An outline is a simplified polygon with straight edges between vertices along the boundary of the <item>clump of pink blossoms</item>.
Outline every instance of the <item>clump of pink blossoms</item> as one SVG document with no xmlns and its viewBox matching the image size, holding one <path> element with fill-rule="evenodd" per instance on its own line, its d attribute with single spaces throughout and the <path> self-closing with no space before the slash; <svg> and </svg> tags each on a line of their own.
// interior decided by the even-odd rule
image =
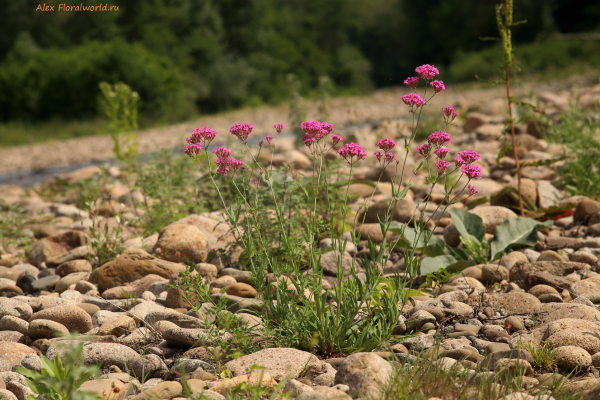
<svg viewBox="0 0 600 400">
<path fill-rule="evenodd" d="M 203 148 L 207 148 L 212 141 L 218 134 L 218 132 L 211 129 L 212 128 L 204 127 L 199 127 L 193 130 L 192 129 L 192 134 L 190 137 L 186 138 L 186 142 L 191 145 L 201 144 Z"/>
<path fill-rule="evenodd" d="M 445 159 L 449 151 L 449 149 L 447 148 L 438 148 L 434 150 L 434 154 L 437 156 L 441 159 Z"/>
<path fill-rule="evenodd" d="M 271 145 L 273 138 L 271 135 L 267 135 L 265 138 L 267 141 L 269 145 Z"/>
<path fill-rule="evenodd" d="M 439 70 L 435 67 L 432 65 L 426 64 L 416 68 L 415 71 L 420 77 L 427 81 L 432 80 L 435 76 L 439 74 Z"/>
<path fill-rule="evenodd" d="M 449 106 L 441 108 L 442 112 L 442 113 L 445 124 L 447 125 L 454 121 L 454 120 L 459 114 L 455 111 L 453 107 Z"/>
<path fill-rule="evenodd" d="M 455 164 L 457 168 L 460 167 L 465 164 L 465 161 L 460 157 L 455 157 L 454 160 Z"/>
<path fill-rule="evenodd" d="M 432 144 L 436 147 L 439 148 L 444 145 L 449 143 L 453 143 L 453 141 L 449 133 L 442 131 L 437 131 L 433 133 L 428 137 L 428 142 Z"/>
<path fill-rule="evenodd" d="M 235 123 L 230 130 L 230 133 L 237 137 L 239 139 L 246 144 L 247 143 L 247 139 L 250 134 L 254 128 L 254 125 L 243 123 Z"/>
<path fill-rule="evenodd" d="M 471 185 L 467 185 L 468 192 L 469 196 L 472 196 L 479 193 L 479 190 L 475 188 L 475 187 Z"/>
<path fill-rule="evenodd" d="M 444 90 L 445 90 L 445 86 L 443 82 L 444 81 L 435 80 L 430 83 L 430 84 L 433 88 L 435 92 L 435 93 L 439 93 Z"/>
<path fill-rule="evenodd" d="M 425 101 L 419 94 L 415 93 L 410 93 L 401 97 L 401 100 L 407 105 L 411 108 L 410 111 L 411 113 L 415 113 L 418 108 L 425 104 Z"/>
<path fill-rule="evenodd" d="M 281 123 L 277 124 L 276 125 L 275 123 L 274 128 L 277 132 L 279 135 L 282 132 L 285 127 L 285 125 Z"/>
<path fill-rule="evenodd" d="M 469 164 L 465 165 L 463 165 L 461 169 L 462 173 L 467 176 L 469 180 L 474 179 L 481 179 L 482 175 L 481 170 L 481 168 L 477 166 Z"/>
<path fill-rule="evenodd" d="M 469 150 L 458 151 L 458 155 L 463 159 L 466 164 L 471 164 L 476 161 L 481 157 L 480 154 L 475 151 Z"/>
<path fill-rule="evenodd" d="M 405 84 L 413 89 L 416 89 L 417 85 L 418 87 L 419 77 L 409 77 L 404 80 L 404 84 Z"/>
<path fill-rule="evenodd" d="M 337 145 L 340 141 L 343 141 L 343 138 L 339 135 L 335 134 L 331 134 L 330 136 L 332 140 L 333 144 L 333 145 Z"/>
<path fill-rule="evenodd" d="M 336 152 L 343 158 L 351 165 L 352 165 L 358 161 L 366 159 L 366 153 L 360 145 L 356 143 L 348 143 Z"/>
<path fill-rule="evenodd" d="M 419 154 L 426 158 L 428 157 L 430 152 L 431 146 L 429 143 L 427 143 L 417 147 L 416 149 Z"/>
<path fill-rule="evenodd" d="M 202 153 L 202 145 L 198 144 L 192 144 L 184 146 L 184 154 L 185 154 L 193 158 L 195 157 L 193 156 L 201 155 Z"/>
<path fill-rule="evenodd" d="M 218 167 L 216 172 L 223 176 L 227 176 L 231 169 L 235 173 L 238 169 L 242 168 L 246 165 L 243 161 L 236 159 L 232 157 L 228 157 L 224 158 L 218 158 L 215 163 Z"/>
<path fill-rule="evenodd" d="M 447 169 L 450 165 L 451 164 L 447 161 L 443 160 L 440 159 L 434 163 L 435 165 L 438 169 L 438 175 L 440 176 L 444 174 Z"/>
<path fill-rule="evenodd" d="M 390 139 L 386 138 L 379 140 L 376 144 L 376 146 L 380 148 L 383 152 L 388 152 L 396 146 L 396 142 Z"/>
</svg>

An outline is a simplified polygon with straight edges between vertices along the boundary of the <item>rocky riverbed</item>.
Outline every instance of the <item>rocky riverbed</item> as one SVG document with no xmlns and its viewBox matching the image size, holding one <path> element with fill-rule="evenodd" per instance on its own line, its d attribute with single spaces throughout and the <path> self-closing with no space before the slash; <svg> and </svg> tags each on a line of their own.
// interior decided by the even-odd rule
<svg viewBox="0 0 600 400">
<path fill-rule="evenodd" d="M 183 399 L 190 395 L 195 398 L 224 399 L 228 389 L 242 382 L 274 388 L 284 380 L 282 391 L 299 400 L 320 399 L 380 398 L 381 385 L 390 380 L 397 365 L 425 362 L 481 377 L 508 374 L 519 378 L 521 386 L 505 399 L 532 399 L 542 389 L 564 380 L 563 390 L 585 399 L 600 398 L 600 274 L 600 203 L 585 196 L 568 196 L 554 185 L 560 163 L 525 167 L 522 172 L 522 195 L 537 208 L 562 210 L 552 216 L 555 224 L 538 232 L 536 247 L 512 251 L 494 263 L 470 266 L 426 296 L 412 296 L 402 307 L 398 338 L 382 346 L 381 351 L 337 355 L 333 358 L 291 348 L 266 348 L 240 357 L 215 359 L 215 352 L 228 353 L 206 335 L 215 318 L 203 308 L 194 312 L 178 288 L 171 287 L 185 267 L 182 256 L 194 263 L 194 272 L 211 284 L 213 296 L 226 298 L 230 311 L 259 332 L 263 321 L 245 310 L 264 308 L 262 297 L 253 286 L 248 271 L 241 270 L 236 258 L 208 258 L 209 250 L 223 248 L 234 239 L 218 212 L 188 215 L 152 235 L 141 237 L 135 225 L 137 210 L 120 214 L 120 203 L 148 201 L 120 180 L 121 172 L 114 166 L 104 172 L 97 167 L 88 167 L 62 176 L 63 182 L 80 182 L 104 173 L 111 199 L 95 205 L 94 216 L 72 204 L 48 201 L 34 190 L 5 186 L 0 192 L 1 204 L 20 207 L 30 223 L 11 235 L 31 237 L 30 249 L 7 242 L 0 250 L 0 394 L 2 398 L 23 400 L 33 393 L 15 366 L 41 371 L 41 355 L 53 359 L 66 339 L 59 334 L 85 333 L 84 364 L 102 364 L 101 377 L 88 381 L 81 387 L 106 399 Z M 450 128 L 454 141 L 451 152 L 466 148 L 481 152 L 482 179 L 476 182 L 479 194 L 463 198 L 451 207 L 481 216 L 488 239 L 506 220 L 518 218 L 511 196 L 495 196 L 507 187 L 517 187 L 515 164 L 511 150 L 496 160 L 505 142 L 504 104 L 499 98 L 480 93 L 477 98 L 462 95 L 452 103 L 465 118 Z M 394 211 L 394 221 L 405 222 L 421 211 L 438 223 L 433 233 L 453 248 L 460 245 L 460 237 L 449 213 L 435 211 L 444 200 L 443 192 L 428 192 L 423 171 L 403 177 L 412 180 L 411 190 Z M 372 154 L 375 142 L 382 137 L 401 138 L 409 133 L 410 121 L 397 118 L 400 106 L 394 94 L 381 95 L 385 104 L 372 119 L 384 121 L 344 132 L 346 142 L 357 142 Z M 359 214 L 365 201 L 370 203 L 358 246 L 347 249 L 351 253 L 367 251 L 366 240 L 383 241 L 376 214 L 390 199 L 392 173 L 385 172 L 372 198 L 372 185 L 353 183 L 348 190 L 356 198 L 350 207 Z M 517 150 L 522 161 L 547 160 L 565 155 L 566 147 L 545 141 L 534 123 L 517 123 Z M 590 108 L 600 93 L 599 85 L 574 91 L 539 91 L 534 96 L 549 118 L 568 107 L 570 99 L 583 108 Z M 124 251 L 114 260 L 100 263 L 90 244 L 90 231 L 97 217 L 114 232 L 121 224 L 125 238 Z M 306 150 L 297 148 L 290 139 L 278 145 L 273 164 L 292 163 L 300 170 L 311 170 L 311 161 Z M 359 181 L 376 181 L 381 172 L 371 159 L 353 170 L 353 178 Z M 380 270 L 385 277 L 405 273 L 402 251 L 397 251 Z M 321 258 L 326 287 L 337 282 L 335 258 Z M 34 153 L 26 164 L 4 158 L 1 169 L 36 167 Z M 180 126 L 165 140 L 164 147 L 178 146 L 187 126 Z M 541 366 L 533 349 L 553 349 L 551 363 Z M 420 162 L 418 153 L 406 160 L 410 172 Z M 256 124 L 266 125 L 283 114 L 276 112 Z M 260 365 L 265 369 L 248 373 L 250 365 Z M 319 247 L 330 248 L 331 239 L 324 239 Z M 437 98 L 433 108 L 449 103 Z M 431 202 L 426 209 L 422 201 L 428 196 Z"/>
</svg>

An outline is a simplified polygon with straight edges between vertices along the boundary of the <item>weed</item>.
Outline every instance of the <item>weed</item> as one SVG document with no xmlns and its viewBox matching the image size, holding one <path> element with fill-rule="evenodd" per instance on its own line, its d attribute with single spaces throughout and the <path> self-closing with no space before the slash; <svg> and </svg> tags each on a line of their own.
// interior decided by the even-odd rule
<svg viewBox="0 0 600 400">
<path fill-rule="evenodd" d="M 103 95 L 100 101 L 100 106 L 103 110 L 110 120 L 109 128 L 111 132 L 111 137 L 113 141 L 113 152 L 118 161 L 129 164 L 137 159 L 137 134 L 134 132 L 138 129 L 137 114 L 137 103 L 139 99 L 138 93 L 134 91 L 127 85 L 123 83 L 117 83 L 112 86 L 106 82 L 102 82 L 99 86 Z"/>
<path fill-rule="evenodd" d="M 0 253 L 5 252 L 10 252 L 23 247 L 27 252 L 34 243 L 34 236 L 26 233 L 25 228 L 32 221 L 24 215 L 24 210 L 20 207 L 16 205 L 11 205 L 0 199 Z"/>
<path fill-rule="evenodd" d="M 80 386 L 90 377 L 97 374 L 100 368 L 100 364 L 93 366 L 87 366 L 83 365 L 83 340 L 75 345 L 70 345 L 64 353 L 64 363 L 58 353 L 52 362 L 42 355 L 41 359 L 43 366 L 41 373 L 35 372 L 19 366 L 15 367 L 17 371 L 28 378 L 27 383 L 36 395 L 27 396 L 29 400 L 41 399 L 48 400 L 86 400 L 99 399 L 100 397 L 93 393 L 80 390 Z M 74 337 L 72 337 L 67 342 L 69 344 Z"/>
<path fill-rule="evenodd" d="M 529 344 L 523 345 L 519 344 L 531 353 L 533 358 L 535 365 L 542 370 L 547 370 L 556 364 L 556 354 L 554 350 L 554 346 L 550 344 L 548 340 L 543 340 L 540 342 L 540 346 L 534 346 Z"/>
<path fill-rule="evenodd" d="M 116 225 L 114 228 L 104 220 L 99 219 L 95 211 L 97 203 L 93 201 L 85 204 L 89 211 L 92 224 L 89 228 L 91 238 L 85 237 L 85 243 L 90 246 L 98 261 L 98 265 L 101 265 L 116 258 L 124 249 L 123 244 L 124 240 L 123 235 L 124 225 L 127 225 L 127 221 L 121 224 L 122 218 L 121 214 L 115 214 Z M 92 257 L 91 252 L 89 257 Z M 91 258 L 89 261 L 92 262 Z"/>
</svg>

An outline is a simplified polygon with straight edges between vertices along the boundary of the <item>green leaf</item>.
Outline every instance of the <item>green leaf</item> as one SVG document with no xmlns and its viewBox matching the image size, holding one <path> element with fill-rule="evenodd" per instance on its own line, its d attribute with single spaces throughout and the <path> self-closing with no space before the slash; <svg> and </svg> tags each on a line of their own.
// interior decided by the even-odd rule
<svg viewBox="0 0 600 400">
<path fill-rule="evenodd" d="M 449 210 L 454 224 L 461 236 L 475 242 L 480 242 L 485 236 L 485 226 L 482 221 L 481 217 L 471 213 L 459 210 Z"/>
<path fill-rule="evenodd" d="M 401 236 L 401 237 L 396 246 L 396 247 L 411 248 L 414 246 L 415 250 L 422 251 L 425 253 L 430 252 L 433 254 L 438 254 L 440 246 L 442 253 L 445 245 L 443 241 L 428 231 L 424 231 L 419 235 L 414 228 L 400 225 L 397 221 L 392 221 L 388 230 Z"/>
<path fill-rule="evenodd" d="M 425 296 L 427 295 L 417 290 L 413 289 L 408 289 L 404 291 L 407 292 L 408 292 L 408 296 Z"/>
<path fill-rule="evenodd" d="M 491 253 L 494 260 L 498 259 L 505 251 L 517 246 L 524 246 L 535 247 L 537 240 L 537 228 L 546 228 L 552 226 L 553 222 L 551 221 L 540 222 L 529 218 L 518 217 L 515 219 L 508 219 L 501 225 L 497 227 L 491 246 Z"/>
<path fill-rule="evenodd" d="M 397 200 L 401 200 L 405 198 L 411 186 L 410 182 L 397 196 L 396 198 Z"/>
<path fill-rule="evenodd" d="M 422 276 L 435 272 L 441 269 L 444 269 L 458 261 L 452 256 L 448 255 L 442 255 L 444 256 L 432 257 L 428 257 L 424 258 L 421 262 L 421 267 L 420 271 Z"/>
</svg>

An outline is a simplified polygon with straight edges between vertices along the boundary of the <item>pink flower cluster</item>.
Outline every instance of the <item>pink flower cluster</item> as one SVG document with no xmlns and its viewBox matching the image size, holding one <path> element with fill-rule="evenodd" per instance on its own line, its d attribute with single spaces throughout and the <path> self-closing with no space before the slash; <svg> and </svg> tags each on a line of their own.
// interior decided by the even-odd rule
<svg viewBox="0 0 600 400">
<path fill-rule="evenodd" d="M 438 175 L 440 176 L 444 174 L 447 169 L 450 165 L 451 164 L 447 161 L 441 159 L 433 163 L 435 164 L 435 165 L 438 169 Z"/>
<path fill-rule="evenodd" d="M 430 83 L 430 84 L 433 88 L 435 92 L 435 93 L 439 93 L 444 90 L 445 90 L 445 86 L 443 82 L 444 81 L 435 80 L 431 82 Z"/>
<path fill-rule="evenodd" d="M 431 146 L 429 143 L 426 143 L 416 148 L 417 152 L 426 158 L 428 157 L 430 152 Z"/>
<path fill-rule="evenodd" d="M 479 190 L 475 188 L 475 187 L 471 185 L 467 185 L 468 192 L 469 196 L 472 196 L 479 193 Z"/>
<path fill-rule="evenodd" d="M 438 148 L 434 150 L 434 153 L 437 157 L 441 159 L 445 159 L 449 151 L 449 149 L 445 148 Z"/>
<path fill-rule="evenodd" d="M 388 164 L 393 162 L 397 162 L 397 158 L 396 155 L 390 152 L 384 154 L 381 152 L 375 152 L 374 154 L 378 161 L 381 163 L 382 157 L 384 161 L 384 164 Z"/>
<path fill-rule="evenodd" d="M 461 169 L 461 172 L 469 178 L 469 180 L 474 179 L 481 179 L 482 175 L 480 167 L 474 165 L 466 164 L 468 165 L 463 165 Z"/>
<path fill-rule="evenodd" d="M 193 156 L 201 155 L 202 153 L 202 145 L 198 144 L 192 144 L 184 146 L 184 154 L 185 154 L 193 158 L 195 157 Z"/>
<path fill-rule="evenodd" d="M 428 142 L 431 144 L 435 145 L 435 147 L 439 148 L 444 145 L 449 143 L 453 143 L 453 141 L 449 133 L 442 131 L 437 131 L 433 133 L 428 137 Z"/>
<path fill-rule="evenodd" d="M 206 127 L 199 127 L 193 130 L 192 129 L 192 134 L 190 137 L 186 138 L 186 142 L 191 145 L 202 144 L 202 148 L 207 148 L 210 143 L 218 134 L 218 132 L 211 129 L 205 126 Z"/>
<path fill-rule="evenodd" d="M 458 155 L 464 160 L 466 164 L 471 164 L 476 161 L 481 157 L 480 154 L 475 151 L 469 150 L 458 151 Z"/>
<path fill-rule="evenodd" d="M 425 104 L 425 101 L 419 94 L 415 93 L 410 93 L 401 97 L 401 100 L 412 109 L 409 111 L 414 114 L 418 108 Z"/>
<path fill-rule="evenodd" d="M 273 138 L 271 135 L 267 135 L 265 138 L 267 141 L 269 145 L 271 145 Z"/>
<path fill-rule="evenodd" d="M 230 133 L 237 137 L 239 139 L 246 144 L 247 143 L 247 139 L 250 134 L 254 128 L 254 125 L 242 123 L 235 123 L 230 130 Z"/>
<path fill-rule="evenodd" d="M 285 125 L 281 123 L 277 124 L 276 125 L 275 123 L 274 128 L 277 132 L 279 135 L 282 132 L 285 127 Z"/>
<path fill-rule="evenodd" d="M 442 113 L 445 124 L 447 125 L 454 121 L 454 120 L 459 114 L 455 111 L 453 107 L 449 106 L 441 108 L 442 112 Z"/>
<path fill-rule="evenodd" d="M 224 176 L 226 176 L 231 170 L 236 171 L 241 168 L 245 165 L 243 161 L 230 157 L 233 153 L 227 148 L 221 147 L 217 147 L 213 152 L 217 157 L 215 163 L 218 167 L 216 172 Z"/>
<path fill-rule="evenodd" d="M 348 143 L 336 152 L 343 158 L 351 165 L 352 165 L 358 161 L 366 159 L 366 153 L 360 145 L 356 143 Z"/>
<path fill-rule="evenodd" d="M 330 136 L 332 140 L 333 144 L 333 145 L 337 145 L 340 141 L 343 141 L 343 138 L 339 135 L 335 134 L 331 134 Z"/>
<path fill-rule="evenodd" d="M 432 65 L 426 64 L 416 68 L 415 71 L 420 77 L 427 81 L 432 80 L 435 76 L 439 74 L 439 70 L 435 67 Z"/>
<path fill-rule="evenodd" d="M 321 122 L 312 120 L 308 120 L 301 124 L 301 128 L 306 134 L 302 139 L 306 146 L 309 147 L 314 143 L 319 141 L 323 139 L 334 130 L 333 125 L 326 122 Z"/>
<path fill-rule="evenodd" d="M 396 142 L 388 138 L 386 138 L 379 140 L 376 144 L 376 146 L 380 148 L 383 152 L 388 152 L 393 149 L 396 145 Z"/>
<path fill-rule="evenodd" d="M 405 84 L 415 90 L 418 85 L 419 79 L 418 75 L 417 77 L 410 77 L 404 80 L 404 84 Z"/>
</svg>

